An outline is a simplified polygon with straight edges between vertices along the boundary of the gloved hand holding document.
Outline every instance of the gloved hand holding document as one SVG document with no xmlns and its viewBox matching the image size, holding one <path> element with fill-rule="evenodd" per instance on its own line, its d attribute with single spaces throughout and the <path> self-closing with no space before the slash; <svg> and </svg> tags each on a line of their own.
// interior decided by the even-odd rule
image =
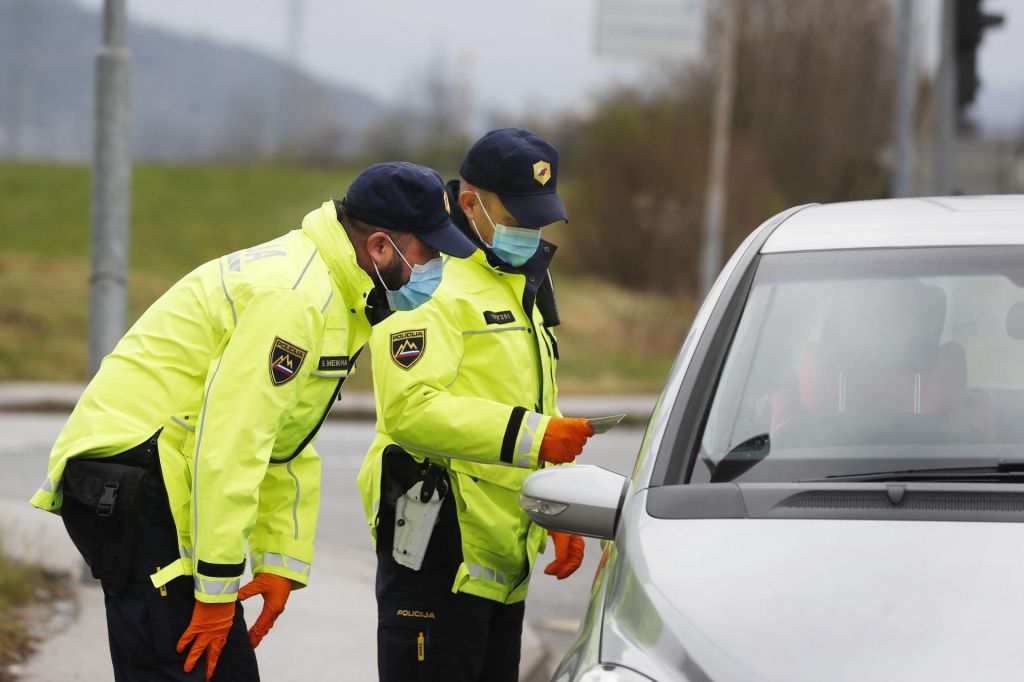
<svg viewBox="0 0 1024 682">
<path fill-rule="evenodd" d="M 617 415 L 587 419 L 588 424 L 592 427 L 595 435 L 598 434 L 605 433 L 618 424 L 628 415 L 625 414 L 619 414 Z"/>
</svg>

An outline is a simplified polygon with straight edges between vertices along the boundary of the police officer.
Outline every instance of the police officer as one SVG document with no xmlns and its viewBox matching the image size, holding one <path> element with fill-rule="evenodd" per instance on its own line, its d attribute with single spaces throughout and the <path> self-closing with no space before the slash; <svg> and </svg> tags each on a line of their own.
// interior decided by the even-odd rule
<svg viewBox="0 0 1024 682">
<path fill-rule="evenodd" d="M 545 462 L 559 464 L 574 460 L 593 431 L 584 419 L 563 419 L 556 406 L 557 310 L 549 268 L 556 247 L 540 238 L 543 227 L 568 218 L 557 192 L 558 152 L 533 132 L 502 128 L 488 133 L 470 148 L 461 167 L 462 180 L 448 184 L 456 221 L 481 249 L 467 260 L 447 262 L 445 279 L 432 301 L 412 312 L 396 314 L 376 328 L 370 342 L 377 403 L 377 434 L 357 479 L 377 551 L 378 665 L 381 682 L 404 680 L 494 681 L 517 680 L 525 600 L 534 560 L 548 537 L 519 507 L 519 492 L 525 476 Z M 555 558 L 544 571 L 561 579 L 575 571 L 583 559 L 583 538 L 554 532 Z"/>
<path fill-rule="evenodd" d="M 372 165 L 352 183 L 343 201 L 328 201 L 305 217 L 300 228 L 270 242 L 232 253 L 197 268 L 156 301 L 124 336 L 89 384 L 52 450 L 46 479 L 31 501 L 38 508 L 62 514 L 70 535 L 103 585 L 115 680 L 259 680 L 254 649 L 284 608 L 290 591 L 308 584 L 319 500 L 320 460 L 311 443 L 354 365 L 355 356 L 370 334 L 371 322 L 388 308 L 410 310 L 429 298 L 441 279 L 439 251 L 465 258 L 476 248 L 451 222 L 442 180 L 435 171 L 405 162 Z M 247 635 L 241 607 L 235 601 L 261 594 L 265 608 Z M 239 591 L 247 549 L 254 579 Z M 195 666 L 205 652 L 205 665 Z"/>
</svg>

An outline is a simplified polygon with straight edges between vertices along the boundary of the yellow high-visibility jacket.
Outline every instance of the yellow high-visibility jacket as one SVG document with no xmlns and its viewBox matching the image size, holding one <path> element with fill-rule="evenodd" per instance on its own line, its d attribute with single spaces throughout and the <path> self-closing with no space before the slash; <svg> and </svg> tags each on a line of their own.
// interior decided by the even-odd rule
<svg viewBox="0 0 1024 682">
<path fill-rule="evenodd" d="M 207 262 L 179 281 L 141 316 L 116 346 L 87 387 L 50 453 L 47 478 L 30 502 L 38 508 L 59 513 L 62 502 L 61 483 L 65 462 L 74 457 L 100 458 L 122 452 L 161 431 L 158 444 L 160 462 L 180 545 L 178 562 L 152 576 L 157 587 L 182 574 L 193 574 L 196 599 L 206 602 L 234 602 L 248 549 L 254 574 L 273 573 L 305 586 L 313 559 L 321 474 L 319 456 L 310 444 L 351 369 L 351 360 L 371 333 L 364 306 L 374 283 L 357 265 L 354 250 L 338 220 L 331 200 L 306 216 L 301 227 L 273 241 Z"/>
<path fill-rule="evenodd" d="M 492 266 L 482 250 L 466 260 L 448 259 L 443 280 L 431 301 L 411 312 L 397 313 L 375 327 L 370 343 L 377 410 L 377 434 L 358 475 L 358 484 L 372 535 L 375 541 L 381 492 L 382 452 L 394 443 L 410 454 L 448 468 L 461 534 L 463 561 L 454 579 L 453 592 L 463 592 L 504 603 L 524 601 L 534 560 L 546 543 L 546 531 L 532 523 L 518 503 L 523 479 L 538 466 L 538 454 L 550 417 L 559 415 L 556 406 L 556 338 L 533 301 L 524 308 L 524 289 L 538 287 L 537 279 L 549 277 L 544 267 L 530 275 Z M 555 247 L 542 241 L 541 249 L 550 257 Z"/>
</svg>

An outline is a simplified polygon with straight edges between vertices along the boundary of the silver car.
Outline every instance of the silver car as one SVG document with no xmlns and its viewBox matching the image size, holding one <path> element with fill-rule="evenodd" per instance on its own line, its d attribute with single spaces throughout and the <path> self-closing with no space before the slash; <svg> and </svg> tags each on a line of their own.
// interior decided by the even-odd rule
<svg viewBox="0 0 1024 682">
<path fill-rule="evenodd" d="M 728 263 L 693 323 L 649 424 L 631 478 L 584 464 L 540 470 L 525 481 L 521 502 L 534 520 L 545 527 L 607 539 L 580 636 L 554 674 L 556 682 L 729 681 L 1024 680 L 1024 263 L 1024 196 L 997 196 L 875 201 L 796 207 L 769 220 L 753 232 Z"/>
</svg>

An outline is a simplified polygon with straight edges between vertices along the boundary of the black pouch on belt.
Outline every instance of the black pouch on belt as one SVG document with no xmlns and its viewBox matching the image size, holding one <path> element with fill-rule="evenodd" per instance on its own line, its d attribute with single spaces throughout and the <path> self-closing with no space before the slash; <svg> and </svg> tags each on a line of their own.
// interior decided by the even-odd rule
<svg viewBox="0 0 1024 682">
<path fill-rule="evenodd" d="M 423 481 L 422 494 L 424 501 L 428 501 L 436 490 L 442 500 L 447 496 L 450 486 L 446 470 L 442 467 L 432 464 L 429 460 L 418 462 L 398 445 L 388 445 L 383 452 L 382 471 L 382 501 L 393 508 L 398 499 L 417 483 Z"/>
<path fill-rule="evenodd" d="M 143 491 L 147 477 L 159 464 L 157 450 L 159 431 L 145 442 L 123 453 L 108 457 L 88 459 L 72 459 L 66 464 L 63 480 L 64 497 L 61 514 L 69 535 L 90 568 L 93 577 L 102 580 L 115 594 L 125 589 L 131 570 L 131 550 L 135 543 Z"/>
</svg>

